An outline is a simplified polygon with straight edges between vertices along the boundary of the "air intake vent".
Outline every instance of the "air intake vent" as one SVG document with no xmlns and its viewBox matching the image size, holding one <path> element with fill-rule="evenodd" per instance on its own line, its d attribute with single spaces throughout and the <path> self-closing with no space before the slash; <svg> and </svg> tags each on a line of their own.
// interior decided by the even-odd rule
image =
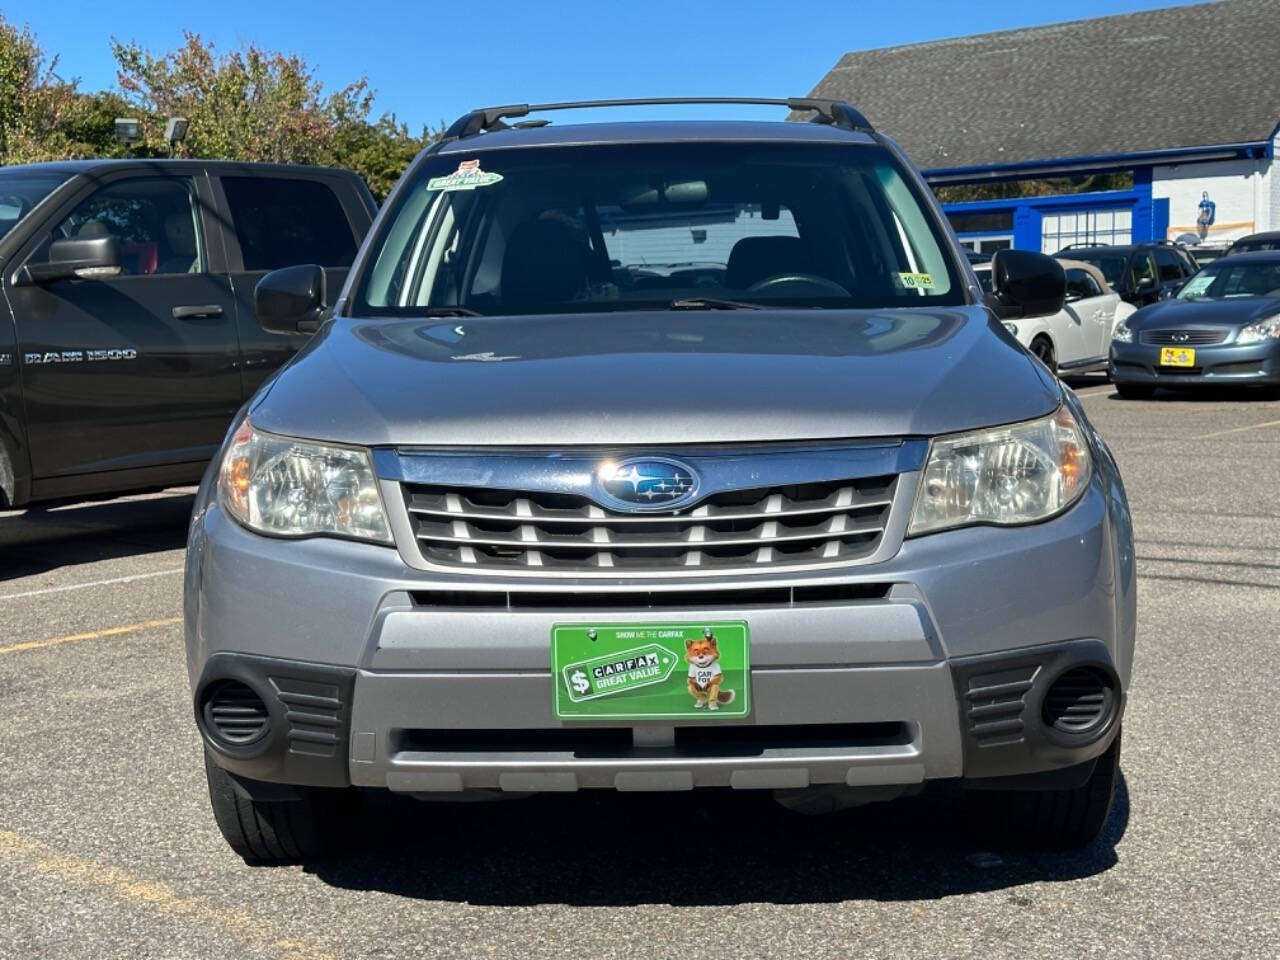
<svg viewBox="0 0 1280 960">
<path fill-rule="evenodd" d="M 1030 690 L 1039 667 L 1034 664 L 998 672 L 969 677 L 965 696 L 969 729 L 974 742 L 980 746 L 991 746 L 1021 742 L 1024 734 L 1023 712 L 1026 694 Z"/>
<path fill-rule="evenodd" d="M 212 686 L 206 695 L 203 711 L 207 728 L 211 735 L 230 745 L 240 746 L 255 742 L 266 734 L 269 724 L 269 716 L 265 703 L 250 687 L 238 681 L 226 680 Z"/>
<path fill-rule="evenodd" d="M 1104 726 L 1114 711 L 1114 692 L 1109 678 L 1098 670 L 1082 667 L 1067 671 L 1050 686 L 1045 696 L 1042 714 L 1044 723 L 1058 732 L 1073 735 L 1087 734 Z"/>
</svg>

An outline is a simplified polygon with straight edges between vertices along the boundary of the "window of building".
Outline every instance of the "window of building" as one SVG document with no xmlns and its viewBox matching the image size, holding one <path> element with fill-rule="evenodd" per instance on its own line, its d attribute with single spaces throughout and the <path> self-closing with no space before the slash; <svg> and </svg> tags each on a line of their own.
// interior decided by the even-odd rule
<svg viewBox="0 0 1280 960">
<path fill-rule="evenodd" d="M 1132 210 L 1114 208 L 1047 214 L 1042 217 L 1042 253 L 1054 254 L 1070 246 L 1101 245 L 1120 245 L 1132 242 Z"/>
<path fill-rule="evenodd" d="M 333 268 L 350 266 L 356 253 L 355 239 L 338 199 L 329 187 L 320 182 L 277 178 L 223 177 L 222 182 L 241 249 L 245 271 L 272 270 L 292 265 L 311 264 Z"/>
</svg>

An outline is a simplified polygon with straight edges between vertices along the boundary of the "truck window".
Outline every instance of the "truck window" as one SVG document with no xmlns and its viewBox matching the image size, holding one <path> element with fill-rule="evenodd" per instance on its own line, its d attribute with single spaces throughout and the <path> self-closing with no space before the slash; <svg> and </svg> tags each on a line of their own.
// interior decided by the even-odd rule
<svg viewBox="0 0 1280 960">
<path fill-rule="evenodd" d="M 55 230 L 54 237 L 113 235 L 120 241 L 122 274 L 143 275 L 198 273 L 204 270 L 202 243 L 191 180 L 184 177 L 141 177 L 114 182 L 97 191 L 84 201 Z"/>
<path fill-rule="evenodd" d="M 69 178 L 69 174 L 21 171 L 0 171 L 0 240 L 4 237 L 30 210 L 56 188 Z"/>
<path fill-rule="evenodd" d="M 239 242 L 246 271 L 272 270 L 292 265 L 311 264 L 332 268 L 350 266 L 357 250 L 352 229 L 337 197 L 327 185 L 317 181 L 277 178 L 223 177 L 222 182 Z"/>
<path fill-rule="evenodd" d="M 1178 257 L 1172 250 L 1163 248 L 1156 251 L 1156 258 L 1159 274 L 1159 281 L 1163 283 L 1178 282 L 1183 278 L 1183 272 Z"/>
</svg>

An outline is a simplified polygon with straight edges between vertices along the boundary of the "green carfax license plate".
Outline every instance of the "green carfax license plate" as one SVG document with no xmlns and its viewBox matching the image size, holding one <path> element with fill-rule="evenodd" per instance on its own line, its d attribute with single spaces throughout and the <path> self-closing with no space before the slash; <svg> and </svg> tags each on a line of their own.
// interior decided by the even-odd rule
<svg viewBox="0 0 1280 960">
<path fill-rule="evenodd" d="M 554 683 L 553 706 L 557 719 L 669 720 L 730 719 L 746 717 L 750 711 L 748 626 L 745 621 L 621 624 L 556 624 L 551 630 L 551 663 Z"/>
</svg>

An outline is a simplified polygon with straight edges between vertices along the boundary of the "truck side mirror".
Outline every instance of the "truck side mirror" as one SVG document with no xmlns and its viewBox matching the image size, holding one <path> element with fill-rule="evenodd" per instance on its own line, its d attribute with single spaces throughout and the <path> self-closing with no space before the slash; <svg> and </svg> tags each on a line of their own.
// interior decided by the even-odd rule
<svg viewBox="0 0 1280 960">
<path fill-rule="evenodd" d="M 121 272 L 120 240 L 110 235 L 87 237 L 72 237 L 55 240 L 50 244 L 48 261 L 43 263 L 27 263 L 19 273 L 19 283 L 42 284 L 70 278 L 97 279 L 115 276 Z"/>
<path fill-rule="evenodd" d="M 318 329 L 324 318 L 326 291 L 326 281 L 323 269 L 317 265 L 309 264 L 283 268 L 270 272 L 259 281 L 254 290 L 255 316 L 260 326 L 267 332 L 282 334 L 311 333 Z"/>
<path fill-rule="evenodd" d="M 1003 249 L 995 252 L 992 261 L 992 294 L 987 295 L 987 303 L 1000 319 L 1026 318 L 1053 315 L 1062 309 L 1066 298 L 1066 278 L 1064 269 L 1056 259 L 1042 254 L 1021 250 Z"/>
</svg>

